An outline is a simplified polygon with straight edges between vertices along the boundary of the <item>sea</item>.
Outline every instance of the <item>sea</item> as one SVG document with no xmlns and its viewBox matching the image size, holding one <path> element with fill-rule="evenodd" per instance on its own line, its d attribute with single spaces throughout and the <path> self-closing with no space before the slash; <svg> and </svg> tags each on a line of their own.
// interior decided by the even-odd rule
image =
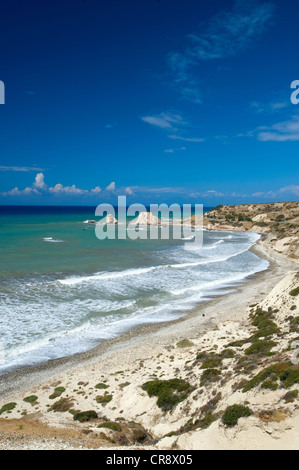
<svg viewBox="0 0 299 470">
<path fill-rule="evenodd" d="M 114 338 L 138 326 L 175 320 L 185 315 L 197 305 L 224 293 L 230 293 L 256 273 L 268 269 L 268 263 L 249 250 L 259 239 L 259 234 L 243 232 L 203 231 L 203 242 L 201 246 L 188 240 L 170 239 L 111 239 L 99 240 L 95 234 L 95 225 L 86 221 L 95 219 L 95 207 L 0 206 L 0 374 L 25 366 L 40 364 L 49 360 L 68 356 L 89 350 L 105 340 Z M 205 213 L 211 208 L 204 208 Z"/>
</svg>

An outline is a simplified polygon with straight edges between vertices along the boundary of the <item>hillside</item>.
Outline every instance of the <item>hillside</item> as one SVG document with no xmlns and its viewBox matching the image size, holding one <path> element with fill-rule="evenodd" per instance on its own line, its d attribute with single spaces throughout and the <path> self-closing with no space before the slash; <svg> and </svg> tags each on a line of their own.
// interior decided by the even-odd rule
<svg viewBox="0 0 299 470">
<path fill-rule="evenodd" d="M 211 230 L 225 230 L 250 231 L 264 234 L 263 240 L 274 250 L 287 256 L 288 258 L 295 259 L 299 259 L 299 201 L 294 202 L 250 204 L 244 205 L 220 205 L 204 215 L 204 228 Z"/>
<path fill-rule="evenodd" d="M 286 276 L 259 303 L 249 306 L 242 322 L 234 320 L 219 321 L 206 333 L 188 337 L 163 349 L 157 354 L 133 360 L 121 371 L 107 359 L 70 372 L 13 396 L 0 407 L 0 448 L 33 448 L 41 448 L 47 442 L 52 449 L 57 438 L 56 447 L 65 448 L 80 446 L 97 448 L 126 446 L 136 448 L 177 449 L 298 449 L 298 430 L 299 422 L 298 405 L 299 383 L 298 348 L 299 318 L 298 272 Z"/>
</svg>

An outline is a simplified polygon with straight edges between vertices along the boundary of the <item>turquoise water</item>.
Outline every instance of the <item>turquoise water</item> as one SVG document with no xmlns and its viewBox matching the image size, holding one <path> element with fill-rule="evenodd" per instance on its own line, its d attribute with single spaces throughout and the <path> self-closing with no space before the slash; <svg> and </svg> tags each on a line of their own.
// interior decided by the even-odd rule
<svg viewBox="0 0 299 470">
<path fill-rule="evenodd" d="M 0 208 L 0 326 L 2 351 L 0 367 L 1 372 L 24 365 L 37 363 L 87 350 L 105 339 L 112 338 L 138 325 L 172 320 L 178 318 L 198 303 L 232 288 L 252 274 L 267 268 L 268 263 L 247 250 L 258 240 L 258 235 L 250 233 L 226 232 L 203 232 L 203 246 L 177 240 L 98 240 L 95 235 L 95 225 L 84 223 L 87 219 L 95 219 L 93 208 L 7 208 Z"/>
</svg>

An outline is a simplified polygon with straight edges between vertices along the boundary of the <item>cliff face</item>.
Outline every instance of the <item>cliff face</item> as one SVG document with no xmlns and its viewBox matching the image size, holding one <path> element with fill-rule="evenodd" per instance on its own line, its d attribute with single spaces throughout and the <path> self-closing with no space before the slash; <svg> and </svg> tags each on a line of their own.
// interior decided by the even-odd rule
<svg viewBox="0 0 299 470">
<path fill-rule="evenodd" d="M 211 230 L 226 230 L 249 231 L 261 233 L 265 235 L 264 239 L 270 247 L 290 258 L 295 259 L 299 259 L 299 201 L 293 202 L 252 204 L 231 206 L 227 205 L 219 206 L 204 215 L 204 228 Z"/>
</svg>

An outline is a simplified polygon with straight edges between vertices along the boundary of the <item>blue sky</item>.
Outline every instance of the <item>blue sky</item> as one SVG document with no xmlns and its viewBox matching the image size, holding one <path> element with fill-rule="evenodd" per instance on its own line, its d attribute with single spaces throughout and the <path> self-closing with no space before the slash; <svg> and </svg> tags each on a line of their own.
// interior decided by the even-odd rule
<svg viewBox="0 0 299 470">
<path fill-rule="evenodd" d="M 211 206 L 221 203 L 238 203 L 297 200 L 299 195 L 298 175 L 299 107 L 291 103 L 291 82 L 298 79 L 299 5 L 297 1 L 263 0 L 213 0 L 206 2 L 195 0 L 99 0 L 29 1 L 12 0 L 1 5 L 0 78 L 5 84 L 5 104 L 0 106 L 0 204 L 58 204 L 85 205 L 116 201 L 118 195 L 127 195 L 127 203 L 176 202 L 202 203 Z"/>
</svg>

